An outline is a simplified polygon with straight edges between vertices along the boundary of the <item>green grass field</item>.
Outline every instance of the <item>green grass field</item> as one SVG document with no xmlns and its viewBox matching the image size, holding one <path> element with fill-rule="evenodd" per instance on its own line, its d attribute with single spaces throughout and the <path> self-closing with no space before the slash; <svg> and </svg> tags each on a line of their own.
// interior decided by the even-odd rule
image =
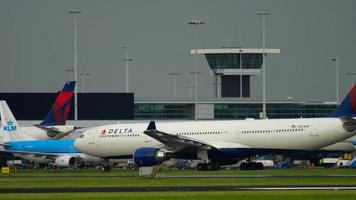
<svg viewBox="0 0 356 200">
<path fill-rule="evenodd" d="M 114 170 L 111 172 L 104 172 L 92 169 L 88 170 L 85 169 L 81 170 L 66 169 L 64 170 L 22 170 L 6 175 L 1 175 L 0 188 L 37 187 L 113 187 L 156 186 L 204 186 L 217 185 L 221 186 L 226 185 L 246 186 L 269 185 L 322 185 L 341 184 L 345 185 L 356 184 L 356 176 L 351 178 L 337 177 L 316 177 L 320 175 L 356 175 L 356 170 L 350 169 L 300 169 L 278 170 L 273 169 L 269 170 L 255 171 L 226 170 L 214 171 L 177 170 L 165 171 L 160 171 L 158 175 L 168 175 L 185 176 L 189 175 L 198 176 L 195 178 L 154 178 L 138 177 L 138 170 Z M 294 176 L 289 178 L 223 178 L 228 175 L 236 176 L 253 175 L 263 175 Z M 206 175 L 220 175 L 223 177 L 211 179 L 198 177 Z M 311 176 L 309 179 L 305 177 Z M 301 178 L 297 176 L 304 176 Z"/>
<path fill-rule="evenodd" d="M 188 175 L 226 175 L 238 176 L 249 175 L 260 175 L 283 176 L 313 176 L 336 175 L 356 175 L 356 169 L 338 168 L 316 168 L 312 169 L 304 168 L 293 168 L 291 169 L 274 169 L 256 170 L 242 171 L 238 169 L 222 170 L 211 172 L 213 171 L 197 171 L 193 169 L 183 170 L 170 170 L 159 172 L 159 174 L 168 175 L 183 175 L 181 176 Z"/>
<path fill-rule="evenodd" d="M 83 200 L 84 199 L 123 199 L 156 200 L 158 199 L 163 200 L 178 200 L 182 199 L 207 200 L 219 199 L 220 200 L 224 199 L 243 200 L 347 200 L 356 199 L 356 191 L 277 191 L 261 191 L 257 192 L 253 191 L 235 191 L 233 192 L 158 192 L 130 193 L 70 193 L 62 194 L 64 193 L 41 194 L 0 194 L 0 199 L 8 199 L 6 200 L 21 199 L 27 200 L 34 199 L 41 199 L 45 200 L 58 199 L 64 200 L 71 199 Z"/>
<path fill-rule="evenodd" d="M 356 177 L 317 177 L 325 175 L 337 175 L 341 176 L 356 175 L 356 170 L 352 169 L 299 169 L 277 170 L 273 169 L 260 171 L 249 171 L 231 170 L 209 171 L 181 170 L 159 171 L 158 175 L 191 176 L 189 175 L 199 176 L 194 178 L 154 178 L 138 177 L 138 170 L 120 170 L 116 169 L 111 172 L 103 172 L 97 169 L 87 169 L 79 170 L 65 169 L 63 170 L 18 170 L 12 174 L 0 174 L 0 188 L 7 188 L 49 187 L 107 187 L 164 186 L 213 186 L 234 185 L 238 186 L 279 185 L 333 185 L 337 184 L 346 185 L 356 184 Z M 284 199 L 356 199 L 356 191 L 254 191 L 233 191 L 229 192 L 166 192 L 132 193 L 70 193 L 48 194 L 44 193 L 40 194 L 0 194 L 0 199 L 111 199 L 120 197 L 120 199 L 184 199 L 188 198 L 193 199 L 202 199 L 206 200 L 211 199 Z M 231 178 L 223 178 L 227 176 L 255 176 L 267 175 L 284 176 L 287 178 L 243 178 L 239 177 Z M 204 178 L 198 177 L 206 175 L 221 175 L 221 178 Z"/>
</svg>

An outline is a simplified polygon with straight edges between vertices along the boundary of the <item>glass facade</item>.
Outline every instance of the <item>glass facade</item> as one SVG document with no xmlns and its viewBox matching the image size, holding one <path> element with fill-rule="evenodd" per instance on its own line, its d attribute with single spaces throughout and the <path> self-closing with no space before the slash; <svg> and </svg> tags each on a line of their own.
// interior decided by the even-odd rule
<svg viewBox="0 0 356 200">
<path fill-rule="evenodd" d="M 276 103 L 272 104 L 267 104 L 267 114 L 268 118 L 300 118 L 325 117 L 329 113 L 335 109 L 336 105 L 322 104 L 309 104 L 287 103 Z M 215 104 L 215 119 L 236 119 L 255 118 L 259 118 L 260 114 L 262 110 L 262 104 L 257 104 L 252 103 L 250 104 Z"/>
<path fill-rule="evenodd" d="M 176 104 L 168 103 L 135 103 L 135 119 L 180 119 L 185 120 L 194 119 L 194 103 L 174 103 Z M 336 105 L 328 104 L 311 104 L 289 103 L 274 103 L 272 104 L 267 104 L 267 112 L 268 118 L 301 118 L 324 117 L 335 109 Z M 262 105 L 258 103 L 236 103 L 232 104 L 228 103 L 215 103 L 214 108 L 214 115 L 215 119 L 236 119 L 255 118 L 259 118 L 262 109 Z"/>
<path fill-rule="evenodd" d="M 218 53 L 216 54 L 205 54 L 208 63 L 210 68 L 213 69 L 239 69 L 240 67 L 240 54 L 238 53 Z M 263 58 L 261 52 L 260 54 L 252 53 L 243 53 L 242 55 L 241 53 L 242 67 L 244 69 L 260 69 L 262 64 Z"/>
<path fill-rule="evenodd" d="M 137 104 L 136 102 L 135 106 L 135 110 L 134 115 L 135 115 L 135 119 L 193 119 L 194 117 L 194 104 L 186 104 L 182 103 L 180 104 L 158 103 L 141 103 Z"/>
</svg>

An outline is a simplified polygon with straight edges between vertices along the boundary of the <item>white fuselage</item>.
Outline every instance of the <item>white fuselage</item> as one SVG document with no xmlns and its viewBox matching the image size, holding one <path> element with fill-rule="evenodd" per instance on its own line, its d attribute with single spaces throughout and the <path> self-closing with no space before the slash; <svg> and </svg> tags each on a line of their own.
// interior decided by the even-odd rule
<svg viewBox="0 0 356 200">
<path fill-rule="evenodd" d="M 352 137 L 347 139 L 336 143 L 322 148 L 319 150 L 332 151 L 348 152 L 352 152 L 355 149 L 352 143 L 352 141 L 355 141 L 356 139 L 354 136 Z"/>
<path fill-rule="evenodd" d="M 343 125 L 340 119 L 336 118 L 314 118 L 312 119 L 279 119 L 257 120 L 210 121 L 198 121 L 168 122 L 156 123 L 157 130 L 164 132 L 205 142 L 214 147 L 222 149 L 227 148 L 245 148 L 268 149 L 295 150 L 316 150 L 343 140 L 356 134 L 356 132 L 348 132 L 343 129 Z M 75 147 L 84 153 L 95 156 L 102 157 L 108 157 L 132 155 L 138 148 L 147 147 L 164 147 L 163 144 L 143 133 L 146 130 L 148 123 L 128 123 L 126 124 L 115 124 L 97 127 L 90 129 L 83 133 L 82 137 L 78 138 L 75 143 Z"/>
</svg>

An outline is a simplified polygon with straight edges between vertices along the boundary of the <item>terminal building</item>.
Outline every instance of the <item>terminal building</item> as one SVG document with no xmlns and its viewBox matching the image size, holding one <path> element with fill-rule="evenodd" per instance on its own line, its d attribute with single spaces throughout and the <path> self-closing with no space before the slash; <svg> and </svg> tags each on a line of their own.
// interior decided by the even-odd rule
<svg viewBox="0 0 356 200">
<path fill-rule="evenodd" d="M 153 119 L 166 120 L 189 120 L 194 119 L 194 102 L 148 102 L 134 101 L 134 97 L 133 93 L 78 93 L 78 111 L 79 120 L 149 120 Z M 56 93 L 0 93 L 0 98 L 6 100 L 15 116 L 18 120 L 41 120 L 46 116 L 56 97 Z M 198 106 L 199 112 L 198 119 L 235 119 L 258 118 L 262 107 L 261 102 L 245 100 L 240 102 L 199 102 Z M 285 102 L 267 102 L 267 114 L 268 118 L 297 118 L 324 117 L 336 107 L 336 103 L 283 101 Z M 74 119 L 74 102 L 72 102 L 72 107 L 69 115 L 69 119 Z"/>
<path fill-rule="evenodd" d="M 217 101 L 204 102 L 200 101 L 197 105 L 198 115 L 197 119 L 203 120 L 222 119 L 234 119 L 259 118 L 262 110 L 262 104 L 260 100 L 251 100 L 250 77 L 260 75 L 263 62 L 263 55 L 280 53 L 279 49 L 226 48 L 219 49 L 192 49 L 190 54 L 200 55 L 204 55 L 207 61 L 211 73 L 214 77 L 214 90 Z M 134 99 L 134 93 L 78 93 L 78 120 L 149 120 L 153 119 L 166 120 L 190 120 L 195 118 L 194 108 L 195 102 L 190 101 L 176 102 L 145 102 Z M 20 120 L 42 120 L 46 115 L 56 97 L 56 93 L 0 93 L 0 98 L 7 101 L 16 118 Z M 312 102 L 306 102 L 300 101 L 287 100 L 283 101 L 267 101 L 267 118 L 299 118 L 324 117 L 336 107 L 336 103 Z M 74 102 L 72 102 L 72 108 L 69 114 L 69 119 L 74 119 Z M 231 99 L 223 97 L 236 97 Z"/>
<path fill-rule="evenodd" d="M 250 77 L 262 74 L 261 73 L 261 67 L 263 63 L 263 55 L 272 54 L 276 54 L 280 53 L 280 49 L 263 49 L 241 48 L 220 48 L 218 49 L 192 49 L 190 54 L 200 54 L 204 55 L 206 59 L 212 75 L 214 75 L 215 81 L 214 80 L 215 86 L 214 90 L 216 97 L 241 97 L 246 98 L 250 97 Z"/>
<path fill-rule="evenodd" d="M 262 58 L 268 54 L 279 54 L 281 49 L 263 49 L 241 48 L 220 48 L 218 49 L 192 49 L 190 54 L 199 55 L 204 55 L 207 61 L 211 73 L 214 77 L 214 90 L 215 96 L 220 100 L 213 102 L 198 102 L 197 107 L 197 119 L 233 119 L 260 118 L 260 114 L 262 110 L 262 101 L 250 100 L 251 92 L 250 86 L 251 76 L 261 75 L 261 69 L 264 59 Z M 285 100 L 287 101 L 273 101 L 267 102 L 267 118 L 300 118 L 323 117 L 335 109 L 336 103 L 312 102 L 308 102 Z M 194 110 L 195 102 L 145 102 L 135 101 L 135 119 L 186 119 L 184 120 L 194 119 Z M 226 101 L 224 97 L 235 97 L 236 102 Z"/>
<path fill-rule="evenodd" d="M 239 103 L 225 102 L 201 102 L 198 106 L 198 119 L 204 120 L 205 119 L 239 119 L 252 118 L 257 119 L 259 118 L 262 106 L 261 102 L 243 102 Z M 167 119 L 172 119 L 189 120 L 194 119 L 194 102 L 135 102 L 134 118 L 142 120 L 145 119 L 158 119 L 162 120 Z M 315 102 L 284 102 L 267 102 L 267 118 L 303 118 L 324 117 L 334 110 L 337 105 L 333 103 Z"/>
</svg>

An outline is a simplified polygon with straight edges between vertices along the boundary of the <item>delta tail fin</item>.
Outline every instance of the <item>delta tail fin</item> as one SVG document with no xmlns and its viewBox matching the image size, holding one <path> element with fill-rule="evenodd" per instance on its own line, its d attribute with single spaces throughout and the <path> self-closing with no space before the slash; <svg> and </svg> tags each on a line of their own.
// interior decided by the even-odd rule
<svg viewBox="0 0 356 200">
<path fill-rule="evenodd" d="M 35 139 L 23 133 L 15 118 L 7 104 L 6 101 L 0 101 L 0 109 L 1 123 L 2 125 L 1 130 L 1 134 L 3 134 L 3 135 L 4 142 L 14 141 L 29 140 L 33 140 Z"/>
<path fill-rule="evenodd" d="M 341 104 L 331 113 L 327 116 L 330 117 L 356 117 L 356 83 L 351 90 L 343 100 Z"/>
<path fill-rule="evenodd" d="M 42 126 L 50 126 L 61 125 L 65 125 L 66 123 L 71 106 L 71 102 L 74 92 L 73 93 L 75 86 L 76 82 L 74 81 L 70 81 L 66 82 L 61 92 L 60 91 L 51 109 L 45 118 L 40 124 Z"/>
</svg>

